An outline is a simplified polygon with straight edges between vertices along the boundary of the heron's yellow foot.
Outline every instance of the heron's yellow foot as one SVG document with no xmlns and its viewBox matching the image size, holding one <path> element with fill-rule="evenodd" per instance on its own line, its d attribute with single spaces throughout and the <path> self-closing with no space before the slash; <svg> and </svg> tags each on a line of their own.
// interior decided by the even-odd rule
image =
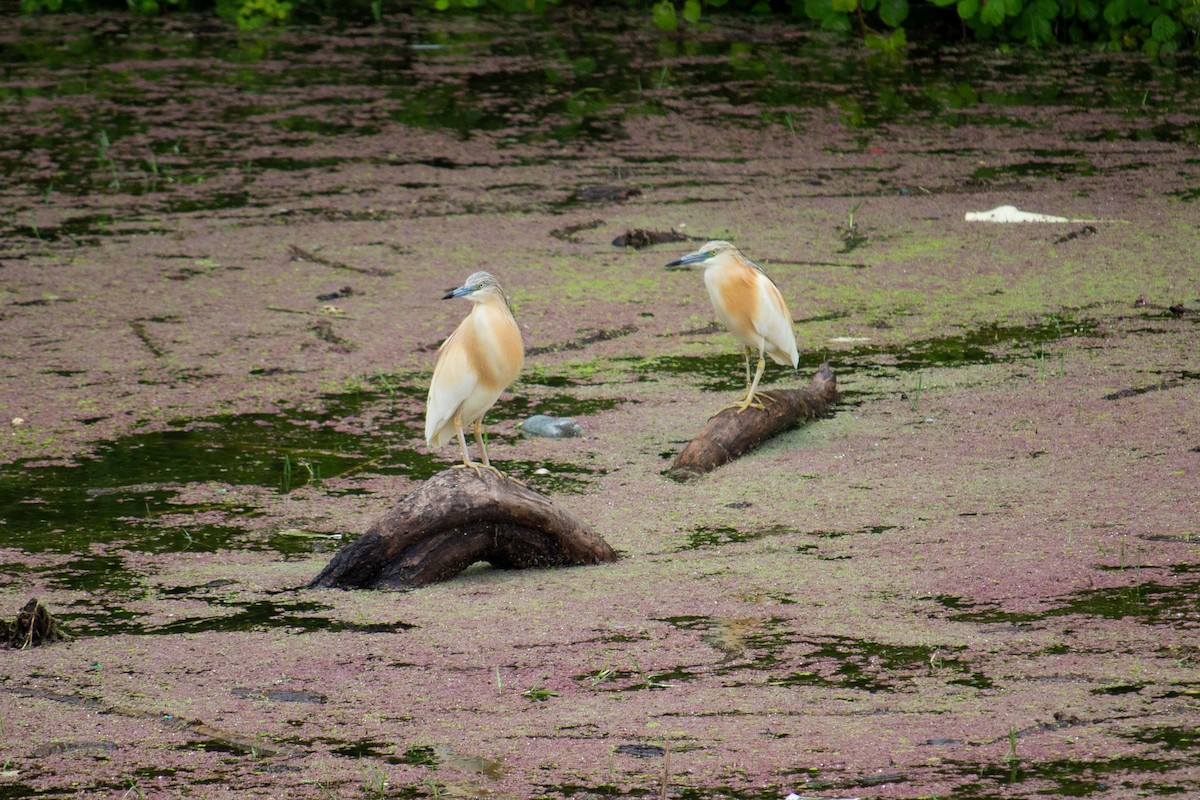
<svg viewBox="0 0 1200 800">
<path fill-rule="evenodd" d="M 488 470 L 503 478 L 508 477 L 497 468 L 493 466 L 479 462 L 469 461 L 465 461 L 461 464 L 454 464 L 451 468 L 469 469 L 473 470 L 478 477 L 482 477 L 482 470 Z"/>
<path fill-rule="evenodd" d="M 529 488 L 528 484 L 505 473 L 496 467 L 489 464 L 484 464 L 480 462 L 470 462 L 452 465 L 450 469 L 472 469 L 478 477 L 482 478 L 482 474 L 481 470 L 488 470 L 504 480 L 510 481 L 519 485 L 525 488 Z"/>
<path fill-rule="evenodd" d="M 761 410 L 766 410 L 765 403 L 778 403 L 778 399 L 766 393 L 757 392 L 744 398 L 740 401 L 728 407 L 737 408 L 739 413 L 751 407 Z"/>
<path fill-rule="evenodd" d="M 728 408 L 736 408 L 739 414 L 751 407 L 760 410 L 766 410 L 765 404 L 758 401 L 759 396 L 758 394 L 744 398 L 737 402 L 731 404 Z M 764 399 L 774 402 L 773 398 L 764 396 Z"/>
</svg>

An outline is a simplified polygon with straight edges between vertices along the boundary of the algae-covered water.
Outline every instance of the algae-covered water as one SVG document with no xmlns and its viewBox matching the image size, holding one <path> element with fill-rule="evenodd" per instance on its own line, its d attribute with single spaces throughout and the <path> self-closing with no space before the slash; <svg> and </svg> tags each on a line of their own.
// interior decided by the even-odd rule
<svg viewBox="0 0 1200 800">
<path fill-rule="evenodd" d="M 1200 374 L 1200 72 L 1193 57 L 1155 62 L 1134 54 L 916 47 L 898 60 L 787 23 L 720 20 L 671 36 L 620 13 L 562 11 L 534 20 L 419 15 L 243 35 L 199 16 L 13 17 L 0 42 L 0 619 L 37 596 L 74 638 L 0 659 L 0 796 L 407 797 L 1117 797 L 1198 793 L 1196 599 Z M 450 581 L 405 594 L 303 589 L 337 549 L 458 455 L 422 442 L 423 402 L 437 347 L 467 310 L 440 297 L 477 268 L 495 272 L 510 295 L 527 347 L 526 369 L 487 418 L 493 461 L 583 518 L 622 555 L 617 564 L 565 570 L 502 571 L 480 563 Z M 832 415 L 786 434 L 693 484 L 675 484 L 662 474 L 677 451 L 743 387 L 741 348 L 715 321 L 698 272 L 663 267 L 706 239 L 731 239 L 775 279 L 794 314 L 801 369 L 767 368 L 770 385 L 800 385 L 829 360 L 844 396 Z M 576 418 L 584 436 L 553 441 L 523 435 L 518 423 L 536 412 Z M 1070 221 L 1012 225 L 966 222 L 965 213 L 1007 204 Z"/>
</svg>

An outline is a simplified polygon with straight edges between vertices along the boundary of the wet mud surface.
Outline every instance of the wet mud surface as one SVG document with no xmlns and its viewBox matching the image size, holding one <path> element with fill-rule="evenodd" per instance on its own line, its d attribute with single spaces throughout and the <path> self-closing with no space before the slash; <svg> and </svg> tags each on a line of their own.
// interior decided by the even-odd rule
<svg viewBox="0 0 1200 800">
<path fill-rule="evenodd" d="M 1026 57 L 964 48 L 889 63 L 782 25 L 715 28 L 688 42 L 656 34 L 634 19 L 566 15 L 547 24 L 396 18 L 381 26 L 241 37 L 195 18 L 18 21 L 0 36 L 0 330 L 0 619 L 11 620 L 35 596 L 73 638 L 0 657 L 0 797 L 661 797 L 786 797 L 1112 798 L 1198 794 L 1200 371 L 1200 83 L 1195 62 L 1069 52 Z M 524 373 L 489 417 L 493 460 L 588 521 L 622 556 L 611 566 L 512 572 L 477 564 L 450 582 L 403 594 L 302 589 L 340 547 L 454 457 L 422 444 L 423 399 L 437 346 L 467 309 L 438 297 L 483 267 L 508 288 L 530 353 Z M 699 273 L 662 265 L 710 238 L 732 239 L 773 275 L 796 316 L 801 369 L 768 368 L 771 385 L 802 385 L 828 359 L 846 396 L 834 412 L 687 486 L 662 475 L 682 445 L 742 387 L 741 353 L 714 321 Z M 1052 224 L 965 223 L 963 214 L 1005 204 L 1078 221 Z M 584 436 L 558 440 L 522 436 L 517 424 L 535 412 L 576 418 Z"/>
</svg>

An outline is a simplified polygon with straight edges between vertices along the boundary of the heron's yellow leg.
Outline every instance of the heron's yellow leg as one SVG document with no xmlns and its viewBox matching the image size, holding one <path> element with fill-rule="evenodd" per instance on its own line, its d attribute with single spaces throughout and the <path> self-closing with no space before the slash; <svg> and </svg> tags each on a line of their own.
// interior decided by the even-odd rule
<svg viewBox="0 0 1200 800">
<path fill-rule="evenodd" d="M 464 433 L 461 414 L 456 414 L 453 419 L 453 422 L 463 458 L 463 465 L 470 468 L 473 464 L 469 456 L 469 452 Z"/>
<path fill-rule="evenodd" d="M 507 477 L 500 470 L 492 466 L 492 462 L 488 461 L 487 456 L 487 445 L 484 440 L 484 416 L 475 421 L 475 444 L 479 444 L 479 449 L 484 455 L 484 463 L 480 464 L 475 464 L 475 474 L 478 475 L 480 469 L 486 469 L 492 471 L 501 477 Z"/>
<path fill-rule="evenodd" d="M 756 371 L 752 381 L 749 386 L 745 398 L 738 403 L 734 404 L 740 413 L 750 406 L 765 411 L 765 407 L 762 402 L 758 402 L 756 395 L 756 391 L 765 369 L 765 357 L 762 349 L 760 349 Z M 775 401 L 768 395 L 763 395 L 764 400 Z"/>
<path fill-rule="evenodd" d="M 497 468 L 491 465 L 488 457 L 486 444 L 482 435 L 482 417 L 475 422 L 474 432 L 475 440 L 481 450 L 483 458 L 482 464 L 482 468 L 490 470 L 500 477 L 505 477 L 503 473 Z"/>
<path fill-rule="evenodd" d="M 480 469 L 482 465 L 477 462 L 471 461 L 465 435 L 464 428 L 462 423 L 461 414 L 456 414 L 453 420 L 457 436 L 462 453 L 463 461 L 462 465 L 455 465 L 451 468 L 469 468 L 473 470 L 477 476 L 481 476 Z"/>
<path fill-rule="evenodd" d="M 485 467 L 490 467 L 490 463 L 485 442 L 482 435 L 482 417 L 476 421 L 474 428 L 474 438 L 482 453 L 482 462 Z"/>
</svg>

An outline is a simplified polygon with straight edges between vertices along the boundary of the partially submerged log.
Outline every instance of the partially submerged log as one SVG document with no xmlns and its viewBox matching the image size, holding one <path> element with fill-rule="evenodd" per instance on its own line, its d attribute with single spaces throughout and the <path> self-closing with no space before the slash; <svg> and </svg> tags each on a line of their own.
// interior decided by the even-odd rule
<svg viewBox="0 0 1200 800">
<path fill-rule="evenodd" d="M 698 477 L 750 451 L 769 439 L 803 422 L 825 415 L 839 397 L 835 377 L 828 363 L 823 363 L 808 387 L 794 390 L 777 390 L 757 393 L 766 410 L 751 407 L 739 413 L 736 408 L 727 408 L 715 415 L 678 456 L 667 474 L 673 479 L 683 481 Z"/>
<path fill-rule="evenodd" d="M 342 548 L 308 587 L 313 588 L 365 588 L 395 590 L 411 589 L 452 578 L 473 563 L 484 561 L 497 568 L 514 569 L 593 564 L 616 561 L 616 552 L 577 516 L 524 485 L 490 471 L 455 468 L 436 474 L 371 526 L 360 538 Z"/>
<path fill-rule="evenodd" d="M 623 234 L 615 238 L 612 243 L 615 247 L 629 247 L 635 249 L 640 249 L 654 245 L 665 243 L 673 243 L 694 240 L 696 237 L 691 237 L 673 230 L 669 231 L 654 231 L 638 228 L 640 229 L 629 229 Z"/>
</svg>

